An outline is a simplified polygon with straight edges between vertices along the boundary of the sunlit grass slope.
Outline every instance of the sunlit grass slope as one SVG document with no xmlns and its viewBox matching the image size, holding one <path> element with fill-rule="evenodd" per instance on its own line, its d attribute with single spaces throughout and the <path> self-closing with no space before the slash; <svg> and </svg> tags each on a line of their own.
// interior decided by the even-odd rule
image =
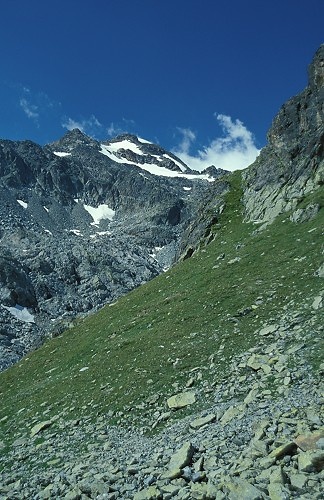
<svg viewBox="0 0 324 500">
<path fill-rule="evenodd" d="M 290 222 L 288 214 L 283 215 L 265 229 L 256 233 L 257 226 L 242 222 L 240 173 L 230 174 L 231 191 L 226 196 L 226 208 L 217 227 L 214 241 L 206 246 L 202 243 L 199 251 L 167 272 L 89 317 L 76 323 L 74 327 L 58 337 L 48 341 L 43 347 L 26 357 L 13 367 L 0 375 L 0 423 L 2 436 L 10 440 L 19 432 L 28 431 L 34 423 L 61 415 L 66 419 L 86 415 L 94 418 L 99 414 L 109 414 L 112 421 L 118 421 L 120 411 L 139 422 L 145 420 L 149 398 L 159 397 L 162 407 L 168 396 L 184 388 L 194 368 L 202 369 L 210 363 L 211 355 L 215 364 L 212 384 L 225 377 L 232 357 L 257 343 L 259 327 L 276 319 L 288 304 L 298 306 L 317 294 L 323 285 L 321 280 L 313 275 L 321 264 L 323 216 L 323 207 L 313 221 L 297 224 Z M 319 201 L 323 193 L 322 188 L 316 195 Z M 200 407 L 205 404 L 204 400 L 197 401 Z M 198 409 L 196 404 L 189 411 Z"/>
</svg>

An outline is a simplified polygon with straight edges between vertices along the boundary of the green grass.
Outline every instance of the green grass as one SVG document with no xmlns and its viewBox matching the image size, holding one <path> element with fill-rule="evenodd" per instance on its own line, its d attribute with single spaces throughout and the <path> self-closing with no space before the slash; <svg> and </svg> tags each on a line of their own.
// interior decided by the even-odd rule
<svg viewBox="0 0 324 500">
<path fill-rule="evenodd" d="M 19 363 L 0 375 L 0 420 L 9 417 L 0 424 L 0 439 L 10 442 L 18 435 L 28 433 L 34 423 L 61 415 L 66 419 L 87 416 L 94 419 L 99 415 L 111 414 L 111 423 L 124 419 L 118 412 L 131 416 L 134 422 L 150 422 L 153 407 L 148 400 L 154 396 L 158 397 L 157 404 L 166 409 L 165 402 L 167 397 L 184 388 L 194 368 L 199 367 L 207 384 L 215 384 L 227 374 L 231 358 L 251 347 L 258 341 L 257 331 L 262 325 L 278 318 L 288 303 L 303 307 L 306 298 L 315 296 L 323 286 L 322 281 L 313 274 L 322 262 L 321 233 L 324 217 L 322 208 L 314 220 L 301 224 L 289 222 L 289 214 L 283 215 L 261 232 L 255 233 L 256 226 L 242 222 L 240 173 L 230 175 L 231 190 L 226 196 L 226 207 L 216 231 L 214 241 L 205 247 L 202 243 L 199 251 L 167 272 L 85 319 L 76 322 L 74 327 L 58 337 L 48 341 L 38 350 L 22 359 Z M 197 404 L 179 413 L 180 417 L 197 408 Z M 204 369 L 211 364 L 211 355 L 216 363 L 212 372 Z M 200 408 L 208 402 L 201 399 L 197 402 Z M 239 256 L 239 261 L 227 264 Z"/>
</svg>

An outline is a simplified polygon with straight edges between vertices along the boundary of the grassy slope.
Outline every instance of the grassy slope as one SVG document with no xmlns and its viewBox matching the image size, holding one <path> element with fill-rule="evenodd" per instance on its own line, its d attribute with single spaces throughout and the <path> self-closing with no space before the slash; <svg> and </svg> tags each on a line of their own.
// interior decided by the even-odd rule
<svg viewBox="0 0 324 500">
<path fill-rule="evenodd" d="M 210 356 L 216 354 L 211 384 L 225 377 L 231 357 L 255 345 L 259 327 L 278 318 L 288 302 L 302 305 L 305 300 L 309 302 L 323 286 L 321 279 L 315 277 L 314 273 L 321 263 L 321 243 L 324 214 L 323 207 L 314 220 L 299 225 L 289 222 L 289 214 L 278 217 L 275 223 L 255 236 L 255 225 L 242 223 L 241 204 L 240 173 L 230 175 L 232 186 L 215 240 L 188 259 L 94 315 L 76 323 L 75 327 L 56 338 L 49 341 L 40 349 L 24 358 L 21 362 L 0 375 L 0 439 L 10 440 L 17 436 L 17 429 L 22 434 L 36 422 L 61 414 L 66 419 L 88 415 L 92 417 L 114 411 L 114 421 L 119 410 L 129 414 L 135 419 L 137 415 L 144 419 L 148 411 L 147 398 L 159 393 L 162 407 L 166 397 L 184 388 L 195 367 L 205 368 L 210 362 Z M 228 264 L 234 257 L 240 257 L 240 261 Z M 217 260 L 218 255 L 225 253 L 225 258 Z M 196 404 L 187 411 L 197 410 Z M 251 306 L 260 302 L 252 311 Z M 200 405 L 208 403 L 201 400 Z"/>
</svg>

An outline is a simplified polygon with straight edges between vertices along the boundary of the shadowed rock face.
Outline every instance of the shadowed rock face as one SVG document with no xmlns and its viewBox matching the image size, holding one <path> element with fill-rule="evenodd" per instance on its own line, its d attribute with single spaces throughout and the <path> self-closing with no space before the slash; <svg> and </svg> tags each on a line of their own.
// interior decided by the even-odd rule
<svg viewBox="0 0 324 500">
<path fill-rule="evenodd" d="M 39 345 L 44 337 L 52 331 L 58 332 L 76 315 L 85 314 L 113 300 L 157 275 L 174 262 L 180 236 L 195 215 L 197 207 L 210 185 L 206 177 L 190 170 L 183 162 L 159 146 L 139 139 L 135 136 L 125 134 L 102 144 L 75 129 L 56 142 L 42 147 L 30 141 L 17 142 L 5 140 L 0 141 L 0 318 L 2 326 L 0 338 L 0 369 L 6 368 L 29 350 Z M 9 309 L 17 306 L 29 308 L 35 322 L 25 322 L 14 316 Z M 223 172 L 214 169 L 207 174 L 217 176 Z M 170 176 L 158 175 L 166 170 L 171 172 Z"/>
<path fill-rule="evenodd" d="M 246 208 L 247 219 L 265 223 L 280 213 L 294 208 L 301 198 L 324 182 L 324 164 L 323 160 L 324 136 L 324 45 L 320 46 L 309 68 L 309 81 L 306 89 L 283 105 L 273 122 L 268 134 L 269 143 L 261 152 L 254 164 L 245 171 L 245 184 L 244 201 Z"/>
</svg>

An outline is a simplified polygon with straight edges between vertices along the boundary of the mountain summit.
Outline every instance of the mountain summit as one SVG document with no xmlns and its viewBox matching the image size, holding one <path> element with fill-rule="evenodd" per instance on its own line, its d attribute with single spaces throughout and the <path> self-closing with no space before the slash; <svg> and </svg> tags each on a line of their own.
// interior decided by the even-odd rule
<svg viewBox="0 0 324 500">
<path fill-rule="evenodd" d="M 66 133 L 60 140 L 42 147 L 30 141 L 15 142 L 7 140 L 0 141 L 0 263 L 0 316 L 3 327 L 0 337 L 0 369 L 6 368 L 31 349 L 41 344 L 45 335 L 59 332 L 72 318 L 95 310 L 155 276 L 174 263 L 181 233 L 195 215 L 198 206 L 211 182 L 224 172 L 216 169 L 204 173 L 194 172 L 179 159 L 159 146 L 126 133 L 102 144 L 75 129 Z"/>
</svg>

